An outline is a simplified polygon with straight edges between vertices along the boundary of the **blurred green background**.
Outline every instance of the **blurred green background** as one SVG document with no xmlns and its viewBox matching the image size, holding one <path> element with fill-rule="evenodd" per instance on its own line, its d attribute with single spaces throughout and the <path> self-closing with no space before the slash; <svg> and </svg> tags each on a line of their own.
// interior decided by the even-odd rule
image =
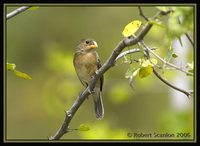
<svg viewBox="0 0 200 146">
<path fill-rule="evenodd" d="M 6 126 L 5 124 L 6 139 L 15 140 L 19 139 L 24 140 L 45 140 L 57 131 L 64 119 L 64 110 L 68 110 L 76 99 L 79 93 L 85 89 L 80 82 L 75 72 L 73 65 L 73 55 L 74 49 L 80 39 L 85 38 L 94 38 L 97 42 L 99 47 L 98 52 L 103 64 L 104 63 L 120 40 L 123 39 L 122 33 L 124 26 L 133 20 L 137 19 L 145 23 L 144 19 L 140 16 L 137 6 L 66 6 L 62 5 L 58 6 L 40 6 L 35 10 L 28 10 L 10 19 L 6 23 L 6 62 L 17 64 L 17 69 L 30 75 L 33 80 L 27 80 L 17 77 L 11 72 L 7 72 L 5 106 Z M 134 137 L 128 137 L 126 133 L 167 133 L 171 133 L 176 134 L 177 132 L 190 133 L 189 139 L 194 139 L 194 108 L 193 99 L 188 100 L 187 96 L 178 93 L 163 83 L 153 75 L 143 79 L 136 77 L 134 84 L 134 89 L 130 88 L 128 81 L 125 77 L 125 73 L 129 66 L 128 64 L 120 65 L 121 60 L 117 65 L 106 72 L 103 93 L 103 97 L 105 112 L 104 120 L 96 121 L 93 106 L 93 101 L 89 97 L 77 112 L 70 125 L 71 128 L 78 128 L 80 124 L 86 124 L 90 126 L 90 131 L 75 131 L 64 135 L 63 139 L 134 139 Z M 163 57 L 165 57 L 167 45 L 165 30 L 158 26 L 154 26 L 143 40 L 148 46 L 160 48 L 155 51 Z M 193 78 L 184 75 L 178 71 L 170 70 L 165 73 L 166 78 L 175 83 L 187 79 L 183 83 L 185 89 L 193 89 Z M 184 43 L 187 47 L 177 50 L 178 56 L 185 49 L 187 50 L 183 59 L 186 63 L 193 61 L 193 49 L 186 39 Z M 144 13 L 150 18 L 159 10 L 152 6 L 143 7 Z M 19 7 L 19 6 L 7 6 L 6 7 L 6 14 Z M 131 56 L 137 58 L 141 57 L 141 54 L 132 54 Z M 181 100 L 184 105 L 178 106 Z M 167 17 L 162 20 L 167 21 Z M 129 48 L 137 47 L 136 45 Z M 173 100 L 176 98 L 180 100 Z"/>
</svg>

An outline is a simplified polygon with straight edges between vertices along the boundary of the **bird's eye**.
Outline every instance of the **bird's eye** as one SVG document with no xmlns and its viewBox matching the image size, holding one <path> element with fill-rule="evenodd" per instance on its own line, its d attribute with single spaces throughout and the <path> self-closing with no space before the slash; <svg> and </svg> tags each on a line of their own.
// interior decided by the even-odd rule
<svg viewBox="0 0 200 146">
<path fill-rule="evenodd" d="M 89 44 L 89 41 L 86 41 L 86 44 Z"/>
</svg>

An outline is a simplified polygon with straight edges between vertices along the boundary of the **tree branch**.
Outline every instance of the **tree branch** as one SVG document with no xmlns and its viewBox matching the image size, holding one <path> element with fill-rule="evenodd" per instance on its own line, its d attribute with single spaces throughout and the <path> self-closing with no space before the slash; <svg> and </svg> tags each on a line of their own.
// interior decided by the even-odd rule
<svg viewBox="0 0 200 146">
<path fill-rule="evenodd" d="M 163 78 L 162 77 L 155 69 L 155 67 L 153 67 L 153 71 L 156 76 L 163 82 L 172 88 L 183 93 L 189 98 L 191 95 L 193 91 L 187 91 L 180 88 L 172 84 Z M 124 53 L 119 54 L 117 58 L 114 60 L 116 61 L 123 57 L 124 56 L 128 54 L 131 54 L 142 51 L 138 48 L 136 48 L 134 49 L 129 50 L 122 52 Z M 148 59 L 150 59 L 150 55 L 149 57 L 147 56 Z M 150 49 L 152 50 L 156 49 L 154 48 Z"/>
<path fill-rule="evenodd" d="M 129 54 L 132 54 L 137 52 L 141 52 L 142 51 L 138 48 L 136 48 L 129 50 L 125 51 L 120 54 L 119 54 L 115 60 L 116 61 L 125 56 Z M 157 48 L 151 48 L 151 50 L 155 50 Z"/>
<path fill-rule="evenodd" d="M 189 35 L 190 34 L 186 33 L 185 34 L 189 41 L 192 45 L 194 48 L 194 43 L 192 39 Z"/>
<path fill-rule="evenodd" d="M 194 48 L 194 42 L 193 41 L 187 32 L 185 34 L 189 41 L 192 45 Z M 181 20 L 179 16 L 178 19 L 179 24 L 181 24 Z"/>
<path fill-rule="evenodd" d="M 141 15 L 146 21 L 150 21 L 149 20 L 144 14 L 140 6 L 138 6 L 140 16 Z"/>
<path fill-rule="evenodd" d="M 96 72 L 96 74 L 92 80 L 89 86 L 84 90 L 82 94 L 79 95 L 73 105 L 70 109 L 70 110 L 66 112 L 65 118 L 61 126 L 57 132 L 56 131 L 55 135 L 50 137 L 49 140 L 58 140 L 66 133 L 70 131 L 69 129 L 69 125 L 71 121 L 71 120 L 80 106 L 81 106 L 84 101 L 91 93 L 90 91 L 93 91 L 95 85 L 100 77 L 109 69 L 115 65 L 115 63 L 116 59 L 123 49 L 128 46 L 138 44 L 136 43 L 140 42 L 143 38 L 148 32 L 152 26 L 153 25 L 148 23 L 141 31 L 136 37 L 125 38 L 118 43 L 118 44 L 113 51 L 110 56 L 100 69 Z M 157 18 L 157 16 L 161 15 L 165 15 L 169 13 L 165 13 L 159 12 L 153 18 L 153 19 Z"/>
<path fill-rule="evenodd" d="M 178 87 L 172 84 L 163 78 L 162 79 L 162 75 L 161 77 L 157 71 L 156 71 L 154 67 L 153 68 L 153 73 L 163 82 L 172 88 L 183 93 L 189 98 L 190 97 L 192 92 L 189 92 Z"/>
<path fill-rule="evenodd" d="M 23 6 L 18 8 L 6 15 L 6 18 L 7 20 L 17 15 L 30 8 L 30 6 Z"/>
<path fill-rule="evenodd" d="M 192 75 L 193 77 L 193 73 L 185 71 L 180 67 L 175 66 L 175 65 L 168 62 L 161 57 L 150 49 L 150 48 L 146 46 L 144 42 L 142 42 L 144 41 L 140 42 L 146 49 L 161 61 L 167 65 L 171 67 L 175 68 L 175 69 L 185 73 L 189 75 Z"/>
<path fill-rule="evenodd" d="M 129 54 L 136 53 L 136 52 L 140 52 L 140 49 L 139 48 L 135 48 L 135 49 L 128 50 L 123 52 L 120 54 L 119 54 L 115 60 L 116 61 L 125 56 Z"/>
</svg>

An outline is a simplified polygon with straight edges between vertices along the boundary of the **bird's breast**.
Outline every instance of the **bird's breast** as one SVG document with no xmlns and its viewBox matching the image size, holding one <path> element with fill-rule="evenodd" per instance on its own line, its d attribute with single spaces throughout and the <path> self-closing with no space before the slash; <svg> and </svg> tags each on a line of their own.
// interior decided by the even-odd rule
<svg viewBox="0 0 200 146">
<path fill-rule="evenodd" d="M 90 80 L 91 82 L 91 77 L 96 73 L 94 72 L 98 69 L 97 66 L 97 56 L 93 53 L 88 53 L 84 54 L 75 54 L 74 63 L 75 68 L 78 75 L 81 80 L 89 84 Z"/>
</svg>

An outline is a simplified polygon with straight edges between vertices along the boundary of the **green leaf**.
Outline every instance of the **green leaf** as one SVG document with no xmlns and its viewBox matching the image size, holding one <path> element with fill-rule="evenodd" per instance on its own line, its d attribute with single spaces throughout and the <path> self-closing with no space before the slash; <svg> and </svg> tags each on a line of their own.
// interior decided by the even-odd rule
<svg viewBox="0 0 200 146">
<path fill-rule="evenodd" d="M 171 8 L 169 7 L 155 7 L 158 9 L 164 12 L 166 12 Z"/>
<path fill-rule="evenodd" d="M 150 65 L 153 66 L 157 64 L 157 60 L 153 58 L 149 59 L 151 60 L 139 59 L 140 64 L 142 67 L 146 67 Z"/>
<path fill-rule="evenodd" d="M 195 70 L 192 69 L 188 70 L 188 72 L 193 73 L 194 71 Z M 188 74 L 185 75 L 189 76 L 193 76 L 194 75 Z"/>
<path fill-rule="evenodd" d="M 173 58 L 177 58 L 179 56 L 177 54 L 173 53 L 172 56 Z"/>
<path fill-rule="evenodd" d="M 194 71 L 195 70 L 191 69 L 187 71 L 193 73 Z"/>
<path fill-rule="evenodd" d="M 7 63 L 7 70 L 13 71 L 14 69 L 15 71 L 16 65 L 12 63 Z"/>
<path fill-rule="evenodd" d="M 178 39 L 181 46 L 182 47 L 183 47 L 182 40 L 181 41 L 181 36 L 177 36 Z"/>
<path fill-rule="evenodd" d="M 22 78 L 31 80 L 32 78 L 28 75 L 19 71 L 15 70 L 13 70 L 13 73 L 17 76 Z"/>
<path fill-rule="evenodd" d="M 89 125 L 83 124 L 81 124 L 78 129 L 80 131 L 89 131 L 90 129 Z"/>
<path fill-rule="evenodd" d="M 192 63 L 187 63 L 186 68 L 188 68 L 188 72 L 189 72 L 193 73 L 194 71 L 193 67 L 194 67 L 193 61 Z M 191 76 L 193 75 L 187 74 L 185 75 Z"/>
<path fill-rule="evenodd" d="M 14 68 L 16 68 L 16 65 L 12 63 L 7 63 L 7 69 L 8 71 L 12 71 L 15 75 L 22 78 L 31 80 L 32 78 L 28 75 L 25 73 L 18 71 Z"/>
<path fill-rule="evenodd" d="M 161 23 L 163 22 L 157 22 L 152 20 L 148 22 L 150 23 L 148 24 L 156 25 L 160 27 L 165 28 L 165 25 Z"/>
<path fill-rule="evenodd" d="M 164 58 L 164 61 L 165 59 L 168 63 L 169 62 L 172 56 L 173 52 L 173 48 L 171 46 L 171 44 L 166 55 Z"/>
<path fill-rule="evenodd" d="M 152 74 L 153 70 L 153 69 L 152 65 L 147 65 L 149 66 L 140 68 L 139 73 L 139 77 L 142 78 L 146 77 Z"/>
<path fill-rule="evenodd" d="M 188 68 L 193 69 L 194 63 L 193 65 L 193 61 L 192 63 L 187 63 L 186 68 Z"/>
<path fill-rule="evenodd" d="M 153 66 L 157 64 L 158 63 L 157 59 L 153 58 L 150 59 L 151 63 L 152 67 Z"/>
<path fill-rule="evenodd" d="M 129 68 L 128 69 L 125 75 L 125 78 L 131 78 L 137 75 L 137 74 L 139 70 L 139 68 L 131 67 Z"/>
<path fill-rule="evenodd" d="M 35 10 L 39 8 L 39 6 L 33 6 L 28 9 L 29 10 Z"/>
</svg>

